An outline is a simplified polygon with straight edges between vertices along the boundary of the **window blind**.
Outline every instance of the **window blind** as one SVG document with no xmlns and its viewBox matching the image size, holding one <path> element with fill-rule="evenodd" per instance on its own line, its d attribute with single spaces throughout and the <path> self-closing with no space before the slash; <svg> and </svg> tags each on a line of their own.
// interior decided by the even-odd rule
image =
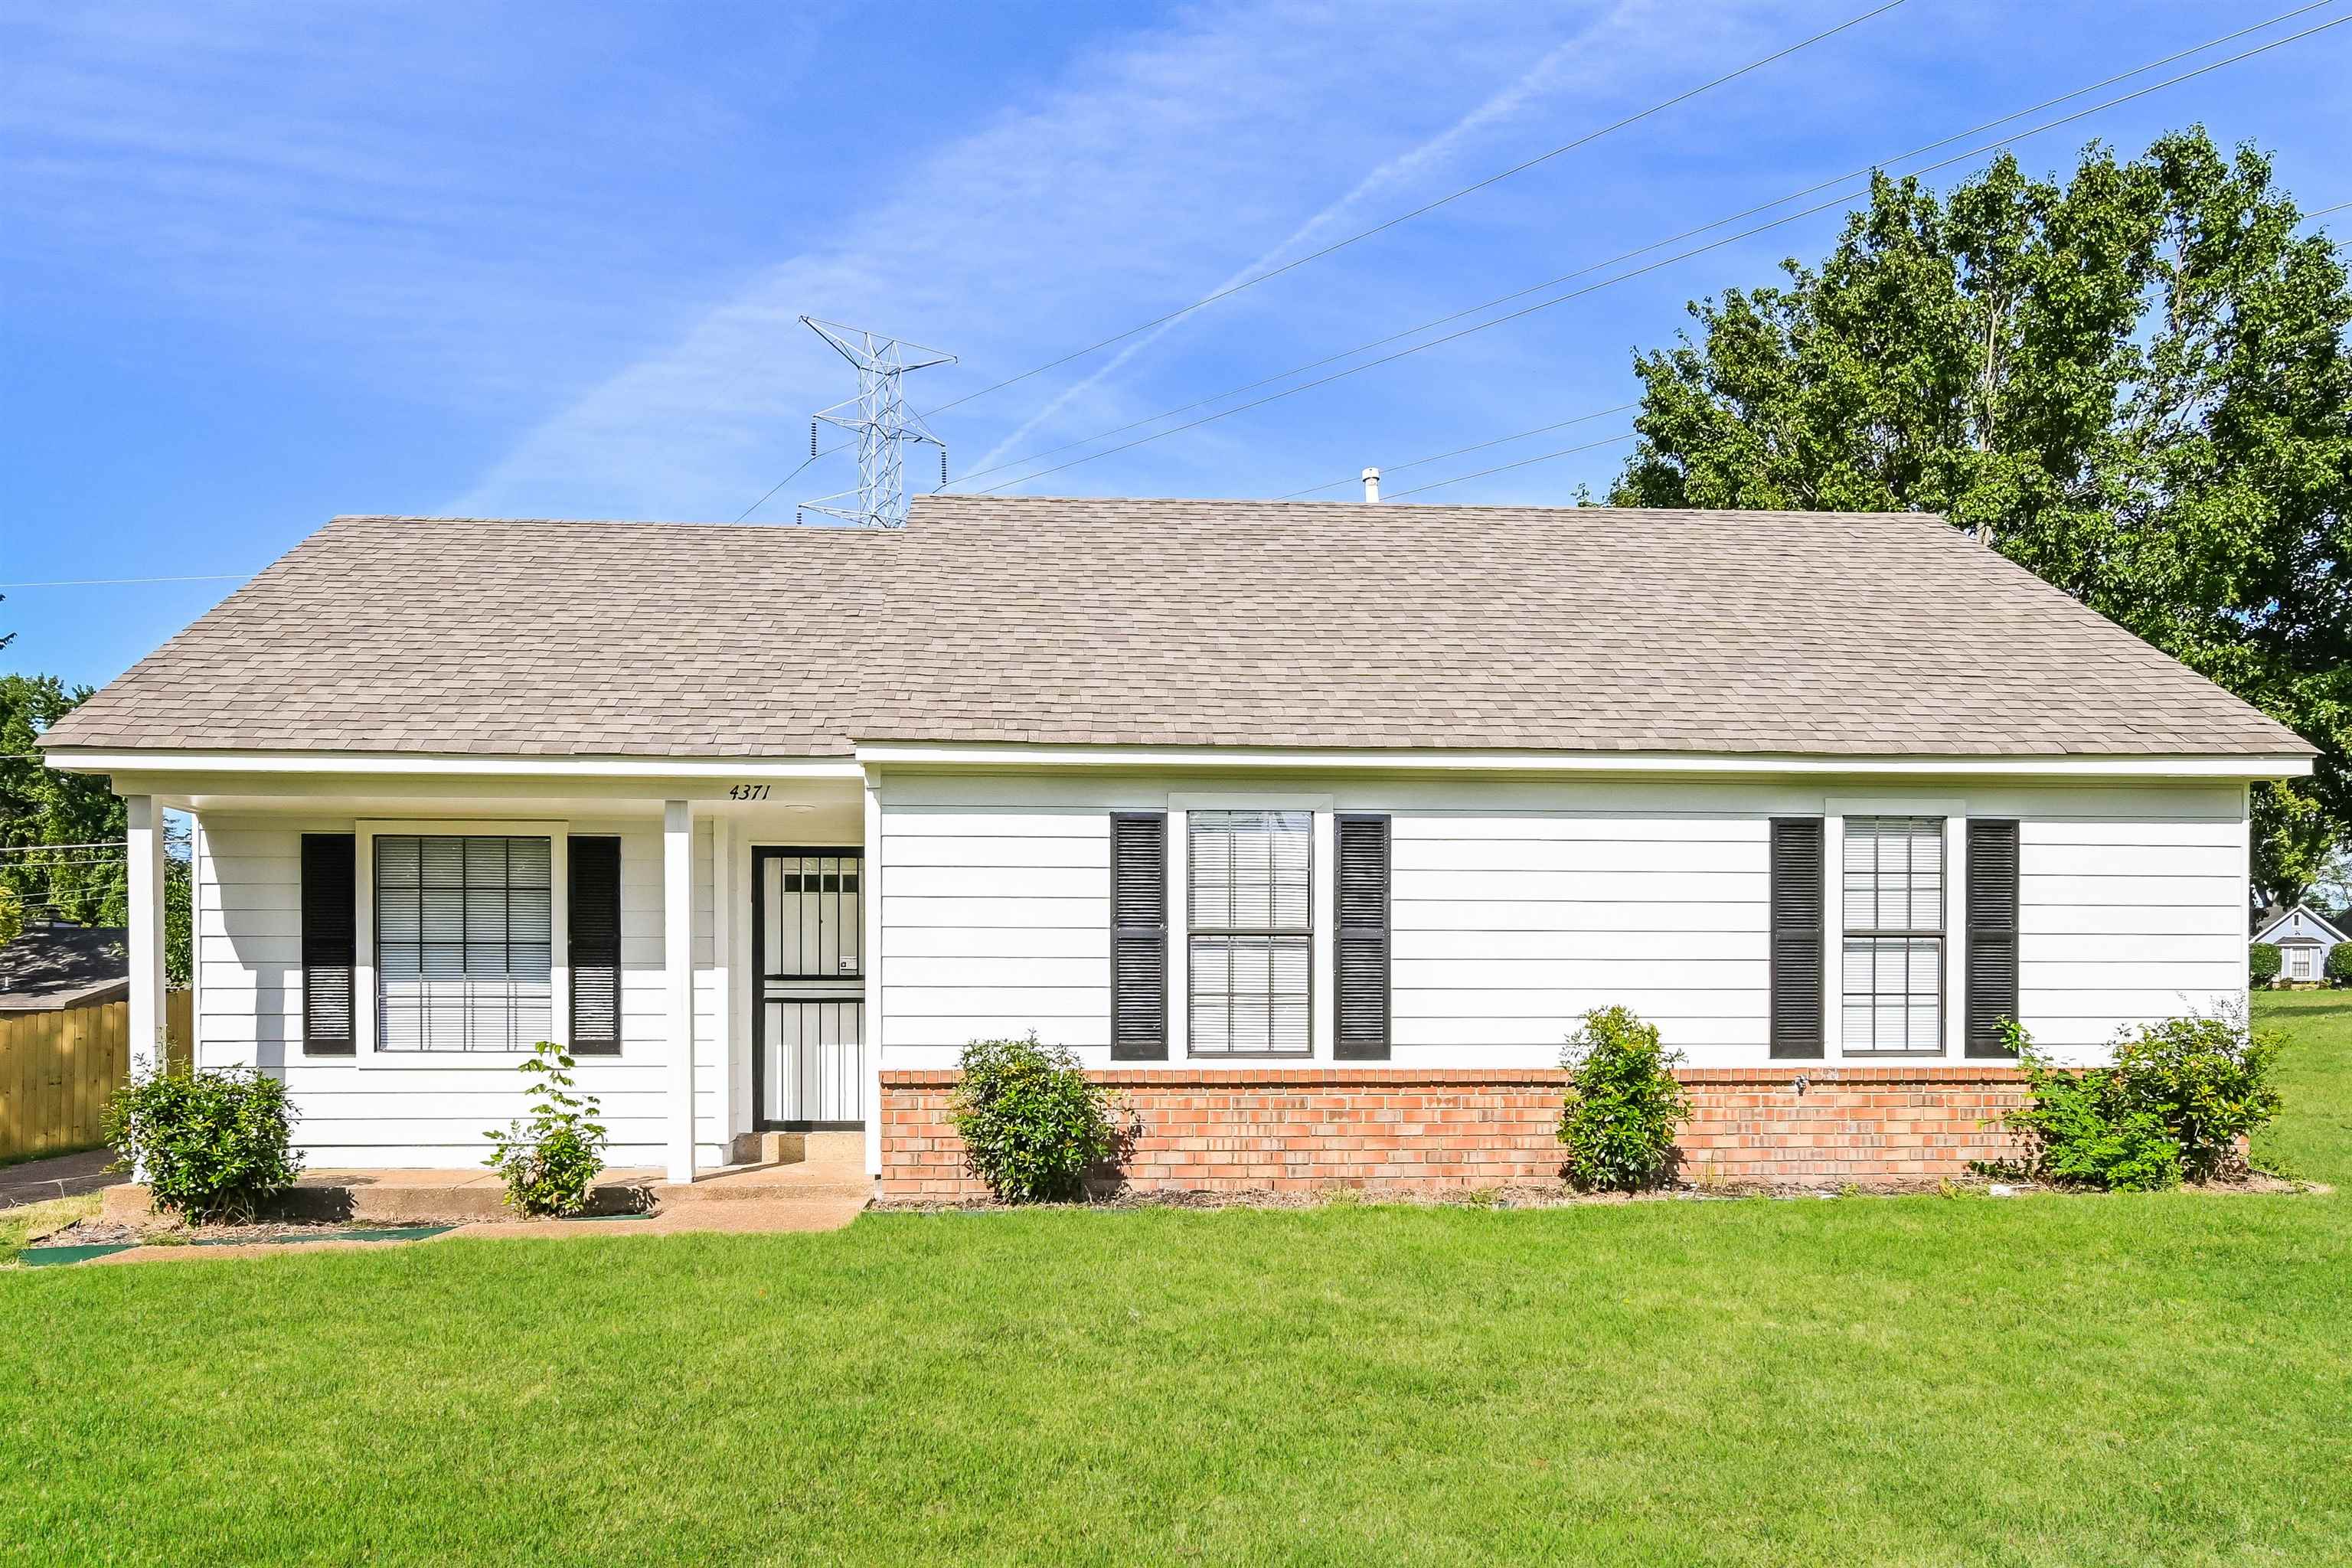
<svg viewBox="0 0 2352 1568">
<path fill-rule="evenodd" d="M 1309 1054 L 1311 812 L 1202 811 L 1188 814 L 1189 882 L 1188 1008 L 1192 1049 L 1195 1055 L 1303 1056 Z"/>
<path fill-rule="evenodd" d="M 1855 1054 L 1940 1054 L 1942 969 L 1945 896 L 1943 819 L 1933 817 L 1856 817 L 1845 819 L 1843 866 L 1843 942 L 1842 1037 L 1845 1051 Z"/>
<path fill-rule="evenodd" d="M 523 1051 L 548 1037 L 551 1017 L 551 840 L 542 837 L 383 836 L 375 838 L 375 910 L 379 1021 L 378 1049 L 385 1051 Z"/>
</svg>

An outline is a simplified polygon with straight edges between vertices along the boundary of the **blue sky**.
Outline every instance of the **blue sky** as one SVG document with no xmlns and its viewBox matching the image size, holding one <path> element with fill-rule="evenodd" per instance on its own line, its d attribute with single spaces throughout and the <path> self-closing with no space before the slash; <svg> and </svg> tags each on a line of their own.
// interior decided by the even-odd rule
<svg viewBox="0 0 2352 1568">
<path fill-rule="evenodd" d="M 897 332 L 962 356 L 908 382 L 919 408 L 957 398 L 1519 162 L 1870 8 L 1869 1 L 1402 5 L 367 5 L 63 6 L 0 3 L 0 583 L 254 571 L 338 511 L 732 520 L 806 454 L 809 414 L 852 391 L 846 367 L 794 320 L 803 311 Z M 1640 247 L 2286 10 L 2288 5 L 1907 3 L 1823 44 L 1128 343 L 939 416 L 959 473 L 1147 416 Z M 1361 375 L 1041 479 L 1026 493 L 1276 495 L 1608 408 L 1632 396 L 1632 352 L 1671 340 L 1685 300 L 1824 249 L 1836 213 L 1802 219 Z M 2352 32 L 2347 26 L 2021 143 L 2030 168 L 2059 169 L 2094 135 L 2129 150 L 2191 121 L 2270 149 L 2305 208 L 2352 200 L 2345 148 Z M 103 682 L 232 589 L 234 583 L 7 589 L 0 666 Z M 1608 482 L 1622 447 L 1609 447 L 1431 492 L 1425 500 L 1557 503 Z M 1391 476 L 1390 492 L 1623 431 L 1617 415 Z M 853 482 L 837 458 L 809 469 L 754 518 L 791 526 L 791 503 Z M 2352 13 L 2345 0 L 2273 33 Z"/>
</svg>

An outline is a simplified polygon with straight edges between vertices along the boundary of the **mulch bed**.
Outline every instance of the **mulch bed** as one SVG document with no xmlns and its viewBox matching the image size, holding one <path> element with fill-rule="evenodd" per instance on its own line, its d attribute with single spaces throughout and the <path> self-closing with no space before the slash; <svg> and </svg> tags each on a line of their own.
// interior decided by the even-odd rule
<svg viewBox="0 0 2352 1568">
<path fill-rule="evenodd" d="M 1797 1184 L 1740 1187 L 1679 1185 L 1638 1193 L 1582 1193 L 1560 1184 L 1521 1184 L 1443 1193 L 1373 1192 L 1338 1187 L 1314 1192 L 1112 1192 L 1073 1202 L 1045 1205 L 1009 1205 L 987 1198 L 878 1197 L 870 1205 L 874 1211 L 905 1213 L 995 1212 L 1022 1208 L 1141 1209 L 1145 1208 L 1288 1210 L 1370 1205 L 1430 1207 L 1512 1210 L 1649 1203 L 1712 1202 L 1761 1198 L 1786 1201 L 1935 1194 L 1999 1198 L 2032 1194 L 2096 1197 L 2109 1194 L 2029 1182 L 1999 1182 L 1973 1175 L 1958 1179 L 1839 1186 Z M 2180 1190 L 2209 1194 L 2326 1194 L 2334 1190 L 2325 1184 L 2288 1181 L 2259 1172 L 2245 1172 L 2207 1183 L 2188 1184 Z"/>
</svg>

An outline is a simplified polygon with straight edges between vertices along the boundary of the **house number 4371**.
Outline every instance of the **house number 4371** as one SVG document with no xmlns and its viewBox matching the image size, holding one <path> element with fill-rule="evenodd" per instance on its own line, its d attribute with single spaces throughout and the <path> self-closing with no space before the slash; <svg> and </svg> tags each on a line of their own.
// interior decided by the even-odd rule
<svg viewBox="0 0 2352 1568">
<path fill-rule="evenodd" d="M 765 784 L 738 784 L 730 787 L 728 794 L 730 799 L 740 801 L 764 801 L 769 798 L 771 786 Z"/>
</svg>

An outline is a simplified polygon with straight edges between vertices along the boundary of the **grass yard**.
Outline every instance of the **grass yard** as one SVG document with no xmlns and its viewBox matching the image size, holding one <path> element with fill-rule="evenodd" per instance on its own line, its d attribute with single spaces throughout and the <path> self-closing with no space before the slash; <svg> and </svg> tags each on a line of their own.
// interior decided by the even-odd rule
<svg viewBox="0 0 2352 1568">
<path fill-rule="evenodd" d="M 2352 1198 L 2173 1195 L 1651 1204 L 1529 1212 L 1406 1208 L 870 1216 L 834 1236 L 427 1244 L 385 1251 L 0 1274 L 0 1561 L 1009 1562 L 1793 1563 L 2344 1563 L 2352 1534 Z M 2323 1181 L 2352 1176 L 2352 1006 L 2320 994 L 2264 1000 L 2294 1034 L 2294 1116 L 2263 1149 Z"/>
</svg>

